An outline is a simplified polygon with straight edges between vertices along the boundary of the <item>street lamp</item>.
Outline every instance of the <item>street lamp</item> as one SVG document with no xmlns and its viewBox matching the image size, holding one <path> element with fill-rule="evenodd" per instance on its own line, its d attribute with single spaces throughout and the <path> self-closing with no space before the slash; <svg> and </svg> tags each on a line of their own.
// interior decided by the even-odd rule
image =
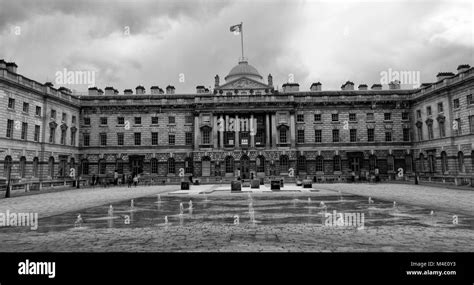
<svg viewBox="0 0 474 285">
<path fill-rule="evenodd" d="M 11 160 L 9 160 L 7 166 L 7 174 L 8 172 L 7 181 L 7 187 L 5 195 L 5 198 L 9 198 L 10 196 L 11 179 L 11 172 L 12 164 Z"/>
</svg>

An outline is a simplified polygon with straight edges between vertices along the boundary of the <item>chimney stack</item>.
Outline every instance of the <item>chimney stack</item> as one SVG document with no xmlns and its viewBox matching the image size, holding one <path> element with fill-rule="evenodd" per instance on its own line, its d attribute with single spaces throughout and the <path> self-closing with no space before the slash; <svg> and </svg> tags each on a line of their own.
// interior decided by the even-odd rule
<svg viewBox="0 0 474 285">
<path fill-rule="evenodd" d="M 312 85 L 310 87 L 310 91 L 321 91 L 322 89 L 322 84 L 319 82 L 315 82 L 317 83 L 312 83 Z"/>
<path fill-rule="evenodd" d="M 396 80 L 389 83 L 389 89 L 391 90 L 395 90 L 400 89 L 400 81 Z"/>
<path fill-rule="evenodd" d="M 144 95 L 145 93 L 145 88 L 142 86 L 140 85 L 136 87 L 136 95 Z"/>
<path fill-rule="evenodd" d="M 0 59 L 0 69 L 5 68 L 6 68 L 6 64 L 8 64 L 2 59 Z"/>
<path fill-rule="evenodd" d="M 106 87 L 105 90 L 105 94 L 106 96 L 113 95 L 114 95 L 115 91 L 114 88 L 109 86 L 110 87 Z"/>
<path fill-rule="evenodd" d="M 197 86 L 196 87 L 196 93 L 205 93 L 205 87 L 201 85 Z"/>
<path fill-rule="evenodd" d="M 220 81 L 219 77 L 217 74 L 215 77 L 215 86 L 216 88 L 219 87 Z"/>
<path fill-rule="evenodd" d="M 282 85 L 283 93 L 294 92 L 299 92 L 299 84 L 297 83 L 286 83 Z"/>
<path fill-rule="evenodd" d="M 269 86 L 273 86 L 273 78 L 271 74 L 269 74 L 268 77 L 268 84 Z"/>
<path fill-rule="evenodd" d="M 457 69 L 458 74 L 466 71 L 470 69 L 470 65 L 468 64 L 461 64 L 463 65 L 459 65 Z"/>
<path fill-rule="evenodd" d="M 436 77 L 437 81 L 438 82 L 443 80 L 447 78 L 449 78 L 455 75 L 454 73 L 450 72 L 439 72 Z"/>
<path fill-rule="evenodd" d="M 125 89 L 124 91 L 124 95 L 133 95 L 133 93 L 132 89 Z"/>
<path fill-rule="evenodd" d="M 380 84 L 374 84 L 371 86 L 371 90 L 378 90 L 376 91 L 382 90 L 382 85 Z"/>
<path fill-rule="evenodd" d="M 365 84 L 361 84 L 358 86 L 358 90 L 363 91 L 367 91 L 368 90 L 368 86 Z"/>
<path fill-rule="evenodd" d="M 166 88 L 166 94 L 175 94 L 175 87 L 173 86 L 168 85 Z"/>
<path fill-rule="evenodd" d="M 9 72 L 14 73 L 16 74 L 17 72 L 17 68 L 18 66 L 13 62 L 8 62 L 7 64 L 6 62 L 6 67 Z"/>
<path fill-rule="evenodd" d="M 152 95 L 156 95 L 160 94 L 160 88 L 157 86 L 152 86 L 150 89 Z"/>
<path fill-rule="evenodd" d="M 354 83 L 350 81 L 348 81 L 342 85 L 341 88 L 341 89 L 345 91 L 349 91 L 354 90 Z"/>
<path fill-rule="evenodd" d="M 65 87 L 60 87 L 58 90 L 61 92 L 68 94 L 72 94 L 72 91 L 69 89 Z"/>
<path fill-rule="evenodd" d="M 88 95 L 93 96 L 97 96 L 98 94 L 98 88 L 96 87 L 92 87 L 88 88 Z"/>
</svg>

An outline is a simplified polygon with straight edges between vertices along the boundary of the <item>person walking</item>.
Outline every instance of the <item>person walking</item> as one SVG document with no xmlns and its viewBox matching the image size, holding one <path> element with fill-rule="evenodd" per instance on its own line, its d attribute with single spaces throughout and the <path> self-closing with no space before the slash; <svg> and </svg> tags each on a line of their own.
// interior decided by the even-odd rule
<svg viewBox="0 0 474 285">
<path fill-rule="evenodd" d="M 137 187 L 139 179 L 138 181 L 138 175 L 137 175 L 133 177 L 133 183 L 135 187 Z"/>
<path fill-rule="evenodd" d="M 131 188 L 132 182 L 132 177 L 133 176 L 129 175 L 127 180 L 128 186 L 128 188 Z"/>
<path fill-rule="evenodd" d="M 91 182 L 91 184 L 94 188 L 95 184 L 96 178 L 95 174 L 93 174 Z"/>
</svg>

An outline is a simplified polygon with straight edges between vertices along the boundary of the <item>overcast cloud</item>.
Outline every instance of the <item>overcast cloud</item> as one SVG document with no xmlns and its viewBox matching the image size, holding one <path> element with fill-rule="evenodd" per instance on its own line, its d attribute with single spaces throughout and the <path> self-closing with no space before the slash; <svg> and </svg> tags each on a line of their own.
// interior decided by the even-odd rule
<svg viewBox="0 0 474 285">
<path fill-rule="evenodd" d="M 293 76 L 301 90 L 308 90 L 312 82 L 322 81 L 323 89 L 338 89 L 346 80 L 371 85 L 380 81 L 380 72 L 389 70 L 420 71 L 422 82 L 432 82 L 439 71 L 455 71 L 457 65 L 465 63 L 473 65 L 473 5 L 471 1 L 299 1 L 293 0 L 271 1 L 267 0 L 247 1 L 89 1 L 68 0 L 64 1 L 0 0 L 0 58 L 18 63 L 18 72 L 39 82 L 54 81 L 56 72 L 64 70 L 96 70 L 96 86 L 103 88 L 111 86 L 121 90 L 142 85 L 148 90 L 153 85 L 174 85 L 179 93 L 193 93 L 196 85 L 214 86 L 214 75 L 219 74 L 222 80 L 232 67 L 237 64 L 240 53 L 240 38 L 229 31 L 231 25 L 244 22 L 245 55 L 264 77 L 271 73 L 274 78 L 274 84 L 280 86 Z M 80 91 L 86 91 L 87 86 L 73 86 Z M 180 74 L 184 76 L 184 82 L 180 82 Z"/>
</svg>

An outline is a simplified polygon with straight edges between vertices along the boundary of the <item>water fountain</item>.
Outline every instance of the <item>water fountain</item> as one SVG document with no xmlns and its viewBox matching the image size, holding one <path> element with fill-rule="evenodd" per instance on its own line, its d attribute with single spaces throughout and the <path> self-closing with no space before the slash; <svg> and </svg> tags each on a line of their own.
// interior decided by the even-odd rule
<svg viewBox="0 0 474 285">
<path fill-rule="evenodd" d="M 184 211 L 184 207 L 182 201 L 180 204 L 180 214 L 178 215 L 182 216 Z"/>
<path fill-rule="evenodd" d="M 161 203 L 161 197 L 159 193 L 157 196 L 157 203 Z"/>
<path fill-rule="evenodd" d="M 189 204 L 188 210 L 190 215 L 191 213 L 192 215 L 193 209 L 193 204 L 191 199 L 188 204 Z"/>
<path fill-rule="evenodd" d="M 251 193 L 252 192 L 248 192 L 248 200 L 251 201 L 253 200 Z"/>
<path fill-rule="evenodd" d="M 311 198 L 309 196 L 308 198 L 308 204 L 312 203 L 311 202 Z"/>
<path fill-rule="evenodd" d="M 371 204 L 375 203 L 374 202 L 370 196 L 368 199 L 368 203 Z"/>
<path fill-rule="evenodd" d="M 393 203 L 393 208 L 396 208 L 397 206 L 397 204 L 395 200 Z"/>
<path fill-rule="evenodd" d="M 324 202 L 322 200 L 320 203 L 320 207 L 325 208 L 326 208 L 326 206 Z"/>
<path fill-rule="evenodd" d="M 250 221 L 253 223 L 251 224 L 255 224 L 256 220 L 255 222 L 255 213 L 252 202 L 250 202 L 249 205 L 249 211 Z"/>
<path fill-rule="evenodd" d="M 134 209 L 134 200 L 132 199 L 130 204 L 130 208 L 133 209 Z"/>
<path fill-rule="evenodd" d="M 165 223 L 164 221 L 165 226 L 168 226 L 169 222 L 168 224 L 168 216 L 165 216 L 164 219 Z"/>
<path fill-rule="evenodd" d="M 111 204 L 109 207 L 108 213 L 109 217 L 112 217 L 113 215 L 113 207 Z"/>
<path fill-rule="evenodd" d="M 78 214 L 77 218 L 74 224 L 75 227 L 82 227 L 83 221 L 83 220 L 80 214 Z"/>
</svg>

